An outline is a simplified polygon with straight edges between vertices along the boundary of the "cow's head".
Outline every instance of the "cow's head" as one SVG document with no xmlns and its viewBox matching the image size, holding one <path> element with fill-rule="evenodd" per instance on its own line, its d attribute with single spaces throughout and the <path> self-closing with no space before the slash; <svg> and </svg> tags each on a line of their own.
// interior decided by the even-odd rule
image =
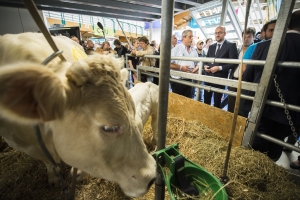
<svg viewBox="0 0 300 200">
<path fill-rule="evenodd" d="M 135 108 L 131 96 L 121 82 L 120 71 L 123 62 L 111 56 L 96 55 L 74 63 L 65 70 L 61 69 L 57 74 L 45 67 L 30 63 L 16 64 L 0 68 L 0 103 L 1 115 L 8 119 L 28 124 L 34 124 L 38 122 L 45 122 L 53 134 L 53 142 L 57 153 L 63 161 L 72 166 L 81 169 L 94 176 L 117 182 L 127 196 L 137 197 L 145 194 L 156 175 L 156 165 L 154 159 L 148 154 L 135 120 Z"/>
</svg>

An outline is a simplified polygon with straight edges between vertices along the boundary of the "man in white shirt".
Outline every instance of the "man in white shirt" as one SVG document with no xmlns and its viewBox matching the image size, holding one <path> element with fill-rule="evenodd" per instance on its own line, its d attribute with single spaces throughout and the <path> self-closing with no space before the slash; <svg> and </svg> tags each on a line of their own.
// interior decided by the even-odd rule
<svg viewBox="0 0 300 200">
<path fill-rule="evenodd" d="M 191 46 L 193 39 L 193 32 L 190 30 L 184 30 L 182 34 L 182 43 L 177 45 L 173 48 L 172 49 L 171 53 L 171 57 L 198 57 L 198 54 L 196 50 L 192 47 Z M 197 64 L 193 61 L 172 60 L 170 66 L 171 69 L 174 70 L 181 71 L 189 73 L 198 73 L 198 68 Z M 191 98 L 192 96 L 192 87 L 190 86 L 184 85 L 179 83 L 171 82 L 171 84 L 172 92 Z M 172 78 L 178 79 L 185 80 L 187 80 L 180 77 L 176 76 L 172 76 Z"/>
</svg>

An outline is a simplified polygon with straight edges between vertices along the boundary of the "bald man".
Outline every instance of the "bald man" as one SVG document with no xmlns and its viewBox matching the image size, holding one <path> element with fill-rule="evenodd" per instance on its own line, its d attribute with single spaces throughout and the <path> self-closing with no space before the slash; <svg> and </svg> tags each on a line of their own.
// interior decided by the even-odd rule
<svg viewBox="0 0 300 200">
<path fill-rule="evenodd" d="M 238 53 L 237 48 L 235 43 L 230 42 L 225 39 L 226 33 L 226 29 L 222 26 L 218 26 L 215 30 L 215 39 L 217 42 L 211 45 L 208 50 L 206 58 L 207 57 L 219 58 L 238 59 Z M 234 70 L 238 65 L 234 64 L 216 63 L 204 63 L 204 67 L 205 75 L 214 77 L 227 78 L 228 76 L 228 72 L 230 69 Z M 210 106 L 213 93 L 214 93 L 214 106 L 220 108 L 221 108 L 221 99 L 223 94 L 221 93 L 213 92 L 205 90 L 204 93 L 204 103 L 209 104 Z M 225 86 L 206 82 L 205 85 L 211 86 L 216 88 L 225 89 Z"/>
</svg>

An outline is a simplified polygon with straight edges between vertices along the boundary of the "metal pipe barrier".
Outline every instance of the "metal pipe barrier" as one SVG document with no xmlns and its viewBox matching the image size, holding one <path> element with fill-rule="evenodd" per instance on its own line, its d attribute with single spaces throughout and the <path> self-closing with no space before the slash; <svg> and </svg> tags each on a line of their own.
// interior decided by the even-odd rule
<svg viewBox="0 0 300 200">
<path fill-rule="evenodd" d="M 295 0 L 286 0 L 282 1 L 275 28 L 274 32 L 266 59 L 263 72 L 262 70 L 261 79 L 258 88 L 257 92 L 255 94 L 253 103 L 251 109 L 250 116 L 248 119 L 248 125 L 245 131 L 242 143 L 243 147 L 244 146 L 252 145 L 254 141 L 257 131 L 264 109 L 266 101 L 268 97 L 269 91 L 271 87 L 279 58 L 281 53 L 285 38 L 287 29 L 287 24 L 288 26 L 290 20 L 292 11 L 294 7 Z"/>
<path fill-rule="evenodd" d="M 241 59 L 232 59 L 218 58 L 200 57 L 195 58 L 187 57 L 171 57 L 171 60 L 180 60 L 189 61 L 200 62 L 200 61 L 204 62 L 208 62 L 215 63 L 213 62 L 224 63 L 235 64 L 239 64 L 241 63 Z M 282 62 L 278 62 L 277 66 L 284 67 L 289 67 L 300 68 L 300 62 L 292 62 L 280 61 Z M 244 59 L 243 62 L 243 64 L 260 65 L 265 65 L 267 61 L 259 60 Z M 149 58 L 153 58 L 157 59 L 161 58 L 157 55 L 146 55 L 143 57 Z M 134 57 L 133 56 L 129 54 L 125 55 Z"/>
<path fill-rule="evenodd" d="M 210 77 L 205 75 L 191 74 L 183 72 L 178 71 L 170 70 L 170 74 L 184 78 L 190 79 L 223 85 L 226 85 L 232 87 L 237 87 L 237 81 L 235 80 L 214 77 Z M 176 57 L 171 57 L 171 60 L 186 60 L 198 62 L 216 62 L 225 63 L 240 64 L 242 60 L 238 59 L 221 59 L 198 57 L 199 58 Z M 187 85 L 197 88 L 202 88 L 206 90 L 227 94 L 232 96 L 236 96 L 237 92 L 232 92 L 222 89 L 215 88 L 208 86 L 198 84 L 184 81 L 170 78 L 168 79 L 173 82 L 181 83 Z M 300 152 L 300 149 L 294 146 L 285 143 L 281 141 L 271 137 L 264 134 L 257 134 L 257 136 L 261 137 L 275 143 L 293 150 Z M 159 68 L 148 67 L 142 66 L 137 66 L 137 71 L 141 74 L 145 74 L 149 76 L 158 77 L 158 75 L 151 73 L 143 72 L 145 71 L 156 72 L 160 72 Z M 242 82 L 242 89 L 256 92 L 260 92 L 258 86 L 260 85 L 256 83 Z M 281 67 L 285 67 L 300 68 L 300 62 L 290 62 L 282 61 L 277 63 L 277 66 Z M 266 64 L 266 61 L 258 60 L 252 60 L 243 60 L 244 64 L 258 65 L 263 66 Z M 283 103 L 271 100 L 266 100 L 266 104 L 282 108 L 285 108 Z M 290 104 L 286 104 L 287 108 L 294 111 L 300 112 L 300 107 L 295 105 Z M 255 97 L 245 95 L 241 95 L 241 98 L 253 101 Z M 152 55 L 146 55 L 145 57 L 158 59 L 160 56 Z M 242 143 L 245 145 L 245 142 Z M 142 72 L 140 71 L 145 70 Z M 248 135 L 247 133 L 244 134 Z"/>
<path fill-rule="evenodd" d="M 193 74 L 174 70 L 170 70 L 170 74 L 176 76 L 181 76 L 179 77 L 190 79 L 212 83 L 229 86 L 230 87 L 237 87 L 237 82 L 236 80 L 220 78 L 216 77 L 212 77 L 204 75 Z M 236 96 L 236 92 L 228 92 L 227 90 L 210 87 L 203 85 L 198 84 L 170 78 L 170 81 L 180 83 L 194 87 L 216 92 L 227 94 L 232 96 Z M 201 57 L 197 58 L 173 57 L 170 58 L 175 60 L 185 58 L 185 60 L 201 61 L 205 60 L 206 61 L 212 61 L 216 60 L 216 62 L 220 62 L 220 60 L 225 63 L 231 63 L 238 64 L 242 60 L 236 59 L 223 59 L 205 58 Z M 159 73 L 161 68 L 148 67 L 144 66 L 137 66 L 137 69 L 135 70 L 128 68 L 129 71 L 134 71 L 138 73 L 138 79 L 142 73 L 146 75 L 155 77 L 159 77 L 157 74 L 144 72 L 147 71 Z M 255 83 L 246 82 L 242 82 L 242 89 L 251 91 L 258 92 L 257 89 L 259 84 Z M 291 66 L 296 68 L 300 67 L 300 63 L 296 62 L 278 62 L 279 66 L 287 67 Z M 245 60 L 242 62 L 246 64 L 259 65 L 263 65 L 266 61 L 254 60 Z M 273 106 L 284 108 L 284 104 L 280 102 L 269 100 L 267 100 L 266 103 Z M 290 104 L 286 104 L 287 108 L 294 111 L 300 112 L 300 107 L 295 105 Z M 241 98 L 251 100 L 253 101 L 255 99 L 253 97 L 245 95 L 241 95 Z M 145 55 L 145 57 L 154 58 L 159 58 L 159 56 L 153 55 Z M 126 57 L 131 55 L 127 53 Z"/>
<path fill-rule="evenodd" d="M 210 86 L 202 85 L 199 84 L 181 80 L 170 78 L 170 81 L 173 82 L 180 83 L 197 88 L 199 88 L 214 92 L 217 92 L 230 95 L 231 96 L 236 96 L 237 93 L 223 89 L 215 88 Z M 181 76 L 185 78 L 188 78 L 196 80 L 205 80 L 207 79 L 202 79 L 204 75 L 190 74 L 193 76 L 195 76 L 195 78 L 187 76 L 185 72 L 181 72 L 171 71 L 171 75 L 177 76 Z M 159 68 L 141 66 L 137 66 L 138 69 L 136 70 L 130 68 L 127 70 L 132 71 L 140 71 L 139 69 L 145 70 L 153 72 L 159 72 Z M 266 104 L 282 108 L 284 108 L 284 104 L 280 102 L 277 101 L 267 100 Z M 294 111 L 300 112 L 300 107 L 295 105 L 290 104 L 286 104 L 287 108 Z M 233 83 L 232 85 L 228 84 L 231 87 L 237 87 L 237 82 L 236 80 L 224 79 L 224 82 Z M 242 94 L 241 93 L 241 98 L 253 101 L 255 97 Z M 141 72 L 141 74 L 145 74 L 145 75 L 159 78 L 159 75 L 157 74 L 145 72 Z M 211 83 L 222 84 L 221 82 L 217 82 L 220 78 L 213 77 L 213 79 L 217 79 L 217 81 L 209 80 Z M 252 83 L 250 85 L 256 85 L 258 84 Z M 243 84 L 246 84 L 249 82 L 243 82 Z M 247 87 L 244 85 L 245 89 Z M 244 89 L 243 86 L 242 84 L 242 88 Z M 209 81 L 204 81 L 207 82 Z M 131 83 L 133 82 L 128 82 Z M 254 91 L 256 90 L 251 90 Z"/>
<path fill-rule="evenodd" d="M 256 135 L 262 138 L 272 142 L 274 143 L 282 146 L 297 152 L 300 153 L 300 148 L 299 148 L 295 146 L 282 141 L 274 138 L 265 134 L 263 134 L 259 132 L 258 131 Z"/>
<path fill-rule="evenodd" d="M 165 149 L 166 137 L 166 126 L 167 122 L 168 102 L 169 94 L 168 96 L 169 88 L 169 79 L 164 77 L 170 77 L 170 72 L 169 67 L 160 67 L 159 77 L 160 81 L 158 105 L 158 133 L 157 150 Z M 165 66 L 170 65 L 171 51 L 170 52 L 172 32 L 173 22 L 174 6 L 175 0 L 162 0 L 161 3 L 161 13 L 162 11 L 161 17 L 162 21 L 161 34 L 162 38 L 161 43 L 161 52 L 159 58 L 159 66 Z M 165 184 L 163 178 L 162 172 L 161 172 L 159 167 L 157 165 L 157 178 L 155 182 L 155 200 L 163 200 L 165 195 Z M 152 27 L 152 25 L 149 26 Z"/>
</svg>

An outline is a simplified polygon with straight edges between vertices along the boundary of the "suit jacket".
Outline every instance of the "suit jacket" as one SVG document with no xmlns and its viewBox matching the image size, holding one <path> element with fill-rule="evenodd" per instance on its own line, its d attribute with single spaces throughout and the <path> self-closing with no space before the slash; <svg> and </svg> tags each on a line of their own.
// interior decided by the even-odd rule
<svg viewBox="0 0 300 200">
<path fill-rule="evenodd" d="M 217 46 L 217 43 L 212 44 L 209 48 L 206 57 L 223 58 L 238 59 L 238 54 L 236 44 L 225 40 L 221 48 L 217 53 L 217 55 L 215 55 L 216 50 Z M 213 63 L 204 63 L 204 65 L 208 65 L 209 67 L 210 68 L 214 66 L 222 66 L 222 70 L 215 73 L 211 73 L 205 72 L 206 75 L 211 76 L 226 78 L 228 77 L 228 72 L 231 68 L 233 70 L 238 66 L 237 64 Z"/>
<path fill-rule="evenodd" d="M 278 67 L 277 65 L 275 73 L 277 76 L 276 80 L 278 84 L 284 99 L 286 103 L 295 105 L 300 106 L 300 68 L 296 68 Z M 299 54 L 300 50 L 300 34 L 289 32 L 291 33 L 287 33 L 281 53 L 279 57 L 279 61 L 291 61 L 300 62 L 300 58 Z M 285 113 L 283 108 L 276 107 L 268 105 L 265 105 L 263 116 L 270 119 L 278 122 L 284 124 L 288 125 L 288 121 Z M 248 65 L 243 75 L 243 81 L 259 83 L 261 78 L 262 72 L 264 67 L 262 66 Z M 258 43 L 257 47 L 254 52 L 252 58 L 254 60 L 266 60 L 271 41 L 269 40 L 264 42 Z M 268 95 L 268 99 L 271 100 L 280 101 L 274 82 L 272 77 L 271 87 Z M 289 111 L 294 124 L 300 126 L 300 113 Z M 245 106 L 250 110 L 252 105 L 252 101 L 246 101 Z M 254 92 L 247 92 L 243 91 L 243 94 L 254 95 Z"/>
</svg>

